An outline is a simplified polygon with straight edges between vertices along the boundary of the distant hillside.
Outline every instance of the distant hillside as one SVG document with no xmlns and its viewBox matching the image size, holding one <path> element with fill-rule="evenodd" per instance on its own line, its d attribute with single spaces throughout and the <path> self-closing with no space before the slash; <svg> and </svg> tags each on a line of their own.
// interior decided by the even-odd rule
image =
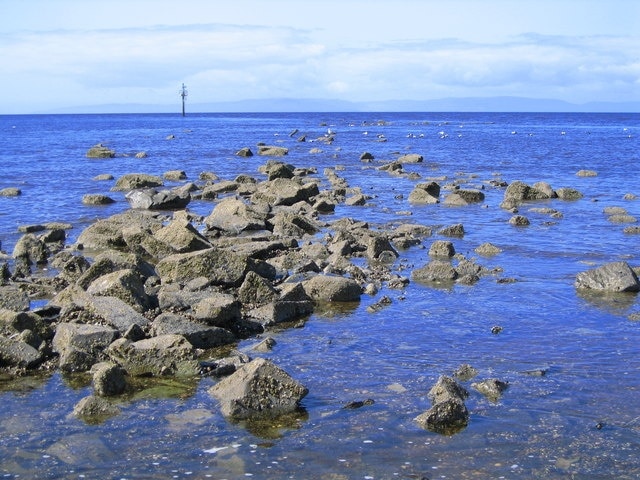
<svg viewBox="0 0 640 480">
<path fill-rule="evenodd" d="M 264 112 L 268 113 L 281 112 L 592 112 L 615 113 L 640 113 L 640 102 L 615 103 L 611 102 L 593 102 L 582 104 L 575 104 L 559 100 L 503 96 L 495 97 L 446 98 L 431 100 L 395 100 L 360 102 L 354 102 L 332 99 L 302 99 L 288 98 L 266 99 L 251 99 L 229 102 L 187 103 L 186 113 L 235 113 Z M 53 111 L 36 113 L 179 113 L 182 107 L 177 100 L 175 104 L 156 105 L 142 104 L 117 104 L 70 107 Z"/>
</svg>

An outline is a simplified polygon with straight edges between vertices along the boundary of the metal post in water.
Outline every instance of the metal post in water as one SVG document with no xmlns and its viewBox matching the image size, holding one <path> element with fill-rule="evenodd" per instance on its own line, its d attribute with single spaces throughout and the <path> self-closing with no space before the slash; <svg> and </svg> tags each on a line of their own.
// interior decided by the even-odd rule
<svg viewBox="0 0 640 480">
<path fill-rule="evenodd" d="M 186 98 L 188 94 L 185 84 L 183 82 L 182 87 L 180 94 L 182 98 L 182 115 L 184 118 L 185 114 L 185 98 Z"/>
</svg>

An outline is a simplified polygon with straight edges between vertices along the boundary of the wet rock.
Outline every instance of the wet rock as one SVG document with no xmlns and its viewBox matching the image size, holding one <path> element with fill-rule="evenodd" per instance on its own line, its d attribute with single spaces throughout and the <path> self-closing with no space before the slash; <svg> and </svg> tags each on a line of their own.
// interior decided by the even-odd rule
<svg viewBox="0 0 640 480">
<path fill-rule="evenodd" d="M 242 284 L 238 290 L 238 298 L 243 304 L 257 306 L 267 304 L 279 297 L 279 293 L 268 280 L 254 272 L 250 271 L 247 274 Z"/>
<path fill-rule="evenodd" d="M 82 203 L 86 205 L 106 205 L 111 204 L 116 202 L 112 198 L 106 195 L 100 194 L 85 194 L 82 198 Z"/>
<path fill-rule="evenodd" d="M 90 395 L 82 399 L 74 406 L 73 413 L 75 416 L 80 418 L 88 424 L 93 425 L 102 423 L 109 418 L 120 414 L 120 409 L 115 405 L 106 399 L 98 396 Z M 82 449 L 86 448 L 85 444 Z"/>
<path fill-rule="evenodd" d="M 407 154 L 400 156 L 397 160 L 398 162 L 403 163 L 408 163 L 410 164 L 415 163 L 419 163 L 423 162 L 423 156 L 415 153 L 409 153 L 411 154 Z"/>
<path fill-rule="evenodd" d="M 283 205 L 288 206 L 294 205 L 298 202 L 305 202 L 310 203 L 312 198 L 319 194 L 318 184 L 314 182 L 308 183 L 303 183 L 297 179 L 277 178 L 276 179 L 260 184 L 258 189 L 251 197 L 254 203 L 266 202 L 268 204 L 275 206 Z"/>
<path fill-rule="evenodd" d="M 261 352 L 265 353 L 271 351 L 276 344 L 276 340 L 272 337 L 267 337 L 261 341 L 256 345 L 252 347 L 252 350 L 257 352 Z"/>
<path fill-rule="evenodd" d="M 414 281 L 432 283 L 449 283 L 453 282 L 458 278 L 458 274 L 455 268 L 449 262 L 440 260 L 432 260 L 426 265 L 420 268 L 413 270 L 411 274 L 411 277 Z"/>
<path fill-rule="evenodd" d="M 452 398 L 433 405 L 430 409 L 416 417 L 415 420 L 421 427 L 434 432 L 446 435 L 452 435 L 463 429 L 468 425 L 469 413 L 465 403 L 456 398 Z"/>
<path fill-rule="evenodd" d="M 134 225 L 140 228 L 154 231 L 162 226 L 162 217 L 156 212 L 141 210 L 129 210 L 129 211 L 111 216 L 106 219 L 99 220 L 88 227 L 79 235 L 77 243 L 87 249 L 94 249 L 98 250 L 111 249 L 122 249 L 128 247 L 123 237 L 123 230 Z"/>
<path fill-rule="evenodd" d="M 114 179 L 113 175 L 109 174 L 100 174 L 93 177 L 92 180 L 97 181 L 109 181 Z"/>
<path fill-rule="evenodd" d="M 158 190 L 154 188 L 147 188 L 129 191 L 125 196 L 132 209 L 161 210 L 170 210 L 183 209 L 190 203 L 191 197 L 189 193 L 181 190 Z"/>
<path fill-rule="evenodd" d="M 432 243 L 429 249 L 428 254 L 433 257 L 450 258 L 455 255 L 455 248 L 452 242 L 443 240 L 437 240 Z"/>
<path fill-rule="evenodd" d="M 171 249 L 177 253 L 185 253 L 212 247 L 211 243 L 201 234 L 197 230 L 189 221 L 181 219 L 175 219 L 166 226 L 158 230 L 154 233 L 154 237 L 159 241 L 168 245 Z"/>
<path fill-rule="evenodd" d="M 503 201 L 501 205 L 502 208 L 510 209 L 526 201 L 533 201 L 551 198 L 548 192 L 542 191 L 521 181 L 516 180 L 510 184 L 505 191 Z"/>
<path fill-rule="evenodd" d="M 172 334 L 181 335 L 187 339 L 195 348 L 209 349 L 232 343 L 236 340 L 235 336 L 229 331 L 219 327 L 205 325 L 201 323 L 192 321 L 182 315 L 166 312 L 156 317 L 151 324 L 151 331 L 155 336 Z"/>
<path fill-rule="evenodd" d="M 482 191 L 473 189 L 457 189 L 446 197 L 444 203 L 447 205 L 464 206 L 469 205 L 475 203 L 480 203 L 484 201 L 485 197 L 484 193 Z"/>
<path fill-rule="evenodd" d="M 413 190 L 409 193 L 408 201 L 413 204 L 432 204 L 439 203 L 440 187 L 436 182 L 430 182 L 428 183 L 423 183 L 417 184 Z"/>
<path fill-rule="evenodd" d="M 244 147 L 237 151 L 235 155 L 237 156 L 244 157 L 252 157 L 253 155 L 253 153 L 249 147 Z"/>
<path fill-rule="evenodd" d="M 205 218 L 205 223 L 209 228 L 213 228 L 235 234 L 245 231 L 254 230 L 265 230 L 268 211 L 248 204 L 239 199 L 229 198 L 221 201 L 215 206 L 210 215 Z"/>
<path fill-rule="evenodd" d="M 128 304 L 119 298 L 108 296 L 97 296 L 91 298 L 87 304 L 87 309 L 123 334 L 132 328 L 133 326 L 144 327 L 149 323 L 149 319 L 144 316 Z"/>
<path fill-rule="evenodd" d="M 529 220 L 526 216 L 520 215 L 514 215 L 509 219 L 509 223 L 512 225 L 520 227 L 530 225 L 530 221 Z"/>
<path fill-rule="evenodd" d="M 115 157 L 115 151 L 108 148 L 100 143 L 90 148 L 86 153 L 86 158 L 111 158 Z"/>
<path fill-rule="evenodd" d="M 451 237 L 458 237 L 460 238 L 464 236 L 465 230 L 463 224 L 455 224 L 448 226 L 437 231 L 441 235 Z"/>
<path fill-rule="evenodd" d="M 369 398 L 369 399 L 362 400 L 356 401 L 351 401 L 344 405 L 344 409 L 352 410 L 361 408 L 365 406 L 370 406 L 375 404 L 374 400 Z"/>
<path fill-rule="evenodd" d="M 607 292 L 635 292 L 640 291 L 640 283 L 636 274 L 632 268 L 624 261 L 609 263 L 593 269 L 578 273 L 574 284 L 577 289 L 584 289 Z"/>
<path fill-rule="evenodd" d="M 0 308 L 0 329 L 9 332 L 19 333 L 25 331 L 30 331 L 38 336 L 48 340 L 53 337 L 53 331 L 47 322 L 39 315 L 32 311 L 16 311 Z M 33 346 L 37 349 L 39 344 Z"/>
<path fill-rule="evenodd" d="M 171 255 L 160 260 L 156 266 L 156 270 L 163 282 L 185 282 L 203 276 L 209 278 L 214 285 L 240 286 L 246 273 L 250 267 L 248 257 L 237 255 L 225 249 L 213 248 L 188 253 Z"/>
<path fill-rule="evenodd" d="M 577 200 L 583 198 L 583 194 L 576 189 L 567 187 L 563 187 L 556 190 L 557 197 L 562 200 L 568 200 L 566 201 Z"/>
<path fill-rule="evenodd" d="M 133 173 L 129 174 L 126 174 L 117 179 L 115 184 L 112 188 L 113 191 L 127 191 L 131 190 L 153 188 L 163 186 L 163 182 L 162 178 L 158 176 L 139 173 Z"/>
<path fill-rule="evenodd" d="M 444 375 L 439 377 L 438 381 L 433 386 L 430 390 L 427 395 L 432 401 L 434 404 L 453 399 L 464 401 L 469 395 L 468 391 L 452 378 Z"/>
<path fill-rule="evenodd" d="M 0 190 L 0 197 L 16 197 L 21 195 L 22 193 L 21 189 L 14 187 L 9 187 L 1 189 Z"/>
<path fill-rule="evenodd" d="M 211 293 L 200 301 L 194 307 L 194 317 L 199 321 L 208 325 L 218 327 L 229 328 L 242 318 L 240 304 L 232 295 L 221 293 Z"/>
<path fill-rule="evenodd" d="M 274 234 L 283 237 L 291 237 L 300 238 L 307 234 L 313 234 L 320 230 L 319 225 L 313 220 L 306 216 L 290 212 L 281 211 L 275 214 L 268 222 Z"/>
<path fill-rule="evenodd" d="M 591 170 L 582 169 L 577 172 L 576 171 L 576 176 L 581 177 L 596 177 L 598 172 Z"/>
<path fill-rule="evenodd" d="M 208 360 L 200 362 L 200 373 L 203 375 L 220 377 L 227 376 L 235 372 L 239 368 L 252 360 L 249 356 L 244 353 L 236 352 L 235 353 L 222 359 Z"/>
<path fill-rule="evenodd" d="M 87 290 L 90 295 L 98 296 L 113 297 L 118 298 L 140 312 L 150 309 L 153 305 L 152 301 L 146 293 L 144 287 L 144 283 L 138 274 L 132 269 L 123 269 L 102 276 L 93 281 Z"/>
<path fill-rule="evenodd" d="M 474 251 L 478 254 L 484 256 L 493 256 L 498 254 L 502 252 L 500 248 L 488 242 L 486 242 L 477 247 Z"/>
<path fill-rule="evenodd" d="M 463 381 L 467 381 L 475 377 L 478 373 L 477 369 L 472 366 L 468 364 L 462 364 L 456 370 L 453 374 L 458 380 Z"/>
<path fill-rule="evenodd" d="M 368 160 L 374 160 L 374 155 L 369 152 L 363 152 L 360 156 L 359 158 L 361 161 Z"/>
<path fill-rule="evenodd" d="M 0 335 L 0 367 L 7 367 L 5 366 L 24 368 L 33 368 L 43 361 L 43 356 L 36 348 L 21 340 L 13 338 L 7 338 Z"/>
<path fill-rule="evenodd" d="M 258 321 L 264 326 L 287 322 L 299 319 L 312 313 L 314 305 L 312 298 L 308 295 L 300 282 L 295 284 L 285 284 L 282 286 L 278 297 L 267 303 L 252 309 L 247 312 L 248 316 Z"/>
<path fill-rule="evenodd" d="M 192 344 L 181 335 L 169 334 L 154 337 L 134 342 L 122 338 L 115 341 L 110 345 L 106 352 L 111 360 L 120 365 L 132 376 L 161 376 L 165 375 L 186 376 L 196 375 L 199 370 L 199 363 L 196 359 L 196 352 Z"/>
<path fill-rule="evenodd" d="M 258 155 L 265 156 L 283 156 L 288 154 L 288 149 L 284 147 L 274 146 L 262 145 L 258 145 Z"/>
<path fill-rule="evenodd" d="M 283 370 L 268 360 L 260 358 L 242 366 L 231 375 L 225 378 L 209 389 L 209 393 L 220 402 L 221 411 L 226 416 L 236 419 L 242 419 L 256 416 L 277 415 L 293 412 L 299 408 L 299 402 L 308 394 L 308 389 L 294 379 Z"/>
<path fill-rule="evenodd" d="M 488 399 L 493 402 L 498 401 L 502 394 L 509 386 L 508 382 L 505 382 L 495 378 L 487 379 L 480 382 L 474 382 L 470 386 L 482 394 Z"/>
<path fill-rule="evenodd" d="M 351 279 L 338 276 L 324 275 L 316 275 L 302 283 L 305 291 L 314 301 L 321 302 L 352 302 L 359 301 L 362 293 L 362 289 L 358 283 Z"/>
<path fill-rule="evenodd" d="M 63 323 L 57 326 L 55 335 L 52 342 L 54 351 L 60 355 L 59 366 L 62 370 L 71 372 L 88 370 L 96 363 L 105 359 L 104 350 L 119 336 L 119 332 L 112 328 L 99 325 Z"/>
<path fill-rule="evenodd" d="M 36 265 L 43 265 L 47 263 L 48 252 L 45 243 L 39 239 L 32 232 L 21 236 L 14 248 L 12 256 L 17 261 L 19 260 L 25 262 L 27 266 Z"/>
<path fill-rule="evenodd" d="M 186 172 L 182 170 L 170 170 L 172 171 L 168 171 L 163 174 L 163 178 L 170 181 L 177 181 L 186 180 L 187 178 Z"/>
<path fill-rule="evenodd" d="M 105 362 L 95 365 L 92 369 L 92 381 L 95 394 L 100 397 L 119 395 L 125 392 L 127 387 L 126 376 L 126 372 L 119 366 L 112 363 Z"/>
<path fill-rule="evenodd" d="M 25 311 L 29 309 L 30 305 L 30 301 L 28 295 L 16 286 L 12 285 L 7 285 L 5 286 L 0 286 L 0 308 L 16 311 Z"/>
</svg>

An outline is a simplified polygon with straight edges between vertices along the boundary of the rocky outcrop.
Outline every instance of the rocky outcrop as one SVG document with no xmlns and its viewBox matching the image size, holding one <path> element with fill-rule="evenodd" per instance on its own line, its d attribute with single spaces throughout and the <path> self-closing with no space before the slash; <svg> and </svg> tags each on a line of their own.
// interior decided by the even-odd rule
<svg viewBox="0 0 640 480">
<path fill-rule="evenodd" d="M 86 154 L 86 158 L 112 158 L 116 155 L 115 151 L 99 143 L 90 148 L 89 149 Z"/>
<path fill-rule="evenodd" d="M 294 379 L 282 369 L 266 359 L 258 358 L 242 366 L 231 375 L 225 378 L 209 389 L 209 394 L 219 401 L 221 410 L 224 415 L 236 419 L 244 419 L 259 416 L 275 416 L 292 412 L 299 408 L 299 402 L 308 394 L 308 389 Z"/>
<path fill-rule="evenodd" d="M 634 270 L 625 261 L 619 261 L 606 264 L 596 268 L 584 272 L 578 273 L 574 284 L 577 289 L 593 290 L 603 292 L 636 292 L 640 291 L 640 283 Z"/>
</svg>

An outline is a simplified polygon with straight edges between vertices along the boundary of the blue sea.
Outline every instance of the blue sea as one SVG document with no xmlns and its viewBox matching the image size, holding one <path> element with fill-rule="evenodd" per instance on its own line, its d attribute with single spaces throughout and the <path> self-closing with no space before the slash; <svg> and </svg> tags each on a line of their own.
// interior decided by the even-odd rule
<svg viewBox="0 0 640 480">
<path fill-rule="evenodd" d="M 302 404 L 305 413 L 275 425 L 230 422 L 222 416 L 207 391 L 215 379 L 149 381 L 148 387 L 118 403 L 122 413 L 98 425 L 88 425 L 71 415 L 75 403 L 92 392 L 88 381 L 55 373 L 0 384 L 0 473 L 4 478 L 393 479 L 636 479 L 640 477 L 640 306 L 639 294 L 589 297 L 574 288 L 577 273 L 616 260 L 640 267 L 640 235 L 624 231 L 637 223 L 613 223 L 605 211 L 616 206 L 640 221 L 640 114 L 448 113 L 286 113 L 278 114 L 144 114 L 0 116 L 0 189 L 18 187 L 22 195 L 0 198 L 0 239 L 2 250 L 10 255 L 19 236 L 18 226 L 58 221 L 70 223 L 69 245 L 90 223 L 130 208 L 123 193 L 110 191 L 117 177 L 127 173 L 161 174 L 180 169 L 196 184 L 201 172 L 213 172 L 223 181 L 244 173 L 264 178 L 257 169 L 268 159 L 234 155 L 244 146 L 256 151 L 258 142 L 288 147 L 287 162 L 299 167 L 314 167 L 328 189 L 324 169 L 332 169 L 371 198 L 365 206 L 337 206 L 335 213 L 321 217 L 328 222 L 348 215 L 383 230 L 407 222 L 431 226 L 435 233 L 421 244 L 402 251 L 392 270 L 404 276 L 429 262 L 428 249 L 440 227 L 462 223 L 466 235 L 451 239 L 457 252 L 497 272 L 473 284 L 440 288 L 412 282 L 402 290 L 383 288 L 374 296 L 363 295 L 360 304 L 314 313 L 302 327 L 269 332 L 277 342 L 272 352 L 258 354 L 272 360 L 310 389 Z M 510 384 L 498 401 L 490 401 L 463 382 L 471 394 L 466 402 L 471 418 L 466 429 L 449 436 L 423 430 L 413 419 L 431 406 L 426 394 L 440 375 L 451 375 L 463 363 L 479 370 L 474 382 L 495 377 Z M 519 212 L 531 221 L 528 227 L 515 227 L 508 222 L 513 213 L 500 208 L 505 189 L 495 183 L 519 181 L 579 189 L 585 197 L 574 201 L 556 199 L 521 205 Z M 485 201 L 468 206 L 412 205 L 407 199 L 415 184 L 433 179 L 440 184 L 483 189 Z M 378 168 L 406 153 L 419 153 L 425 160 L 404 167 L 414 177 L 393 175 Z M 100 142 L 116 151 L 116 158 L 86 159 L 87 149 Z M 83 206 L 82 196 L 102 192 L 117 201 L 109 206 Z M 487 241 L 501 248 L 501 254 L 481 258 L 473 250 Z M 204 216 L 214 208 L 213 201 L 192 201 L 188 209 Z M 366 309 L 386 294 L 392 301 L 390 306 L 371 313 Z M 343 409 L 348 402 L 370 399 L 376 402 L 358 409 Z M 248 352 L 260 339 L 243 340 L 237 347 Z M 333 144 L 316 141 L 330 130 L 336 133 Z M 99 174 L 111 174 L 115 180 L 94 181 Z M 365 151 L 374 155 L 370 163 L 359 158 Z M 596 176 L 578 176 L 580 170 L 594 171 Z"/>
</svg>

